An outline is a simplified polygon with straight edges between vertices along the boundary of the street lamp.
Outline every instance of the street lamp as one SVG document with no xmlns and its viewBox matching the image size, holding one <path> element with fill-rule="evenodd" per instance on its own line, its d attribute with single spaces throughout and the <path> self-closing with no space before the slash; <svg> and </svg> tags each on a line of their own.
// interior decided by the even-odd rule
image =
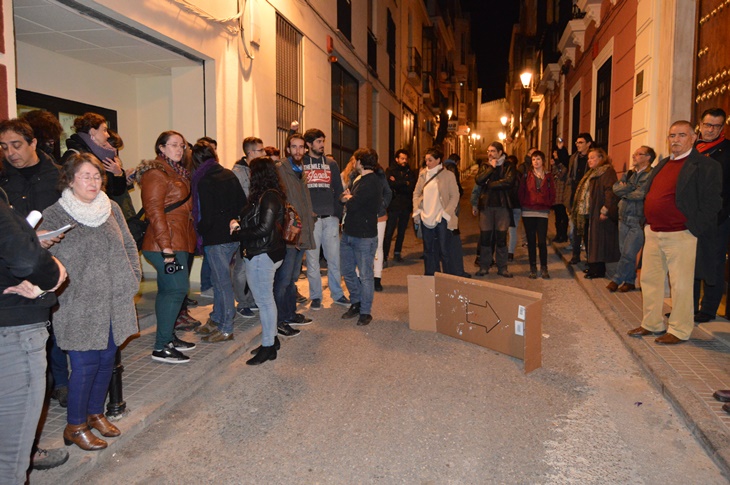
<svg viewBox="0 0 730 485">
<path fill-rule="evenodd" d="M 452 109 L 447 109 L 447 112 L 446 110 L 449 120 L 451 119 L 453 113 Z"/>
<path fill-rule="evenodd" d="M 524 88 L 526 89 L 530 87 L 530 83 L 532 78 L 532 73 L 528 71 L 526 71 L 521 74 L 520 75 L 520 79 Z"/>
<path fill-rule="evenodd" d="M 506 134 L 503 132 L 499 132 L 498 135 L 498 137 L 501 143 L 502 142 L 506 139 Z"/>
<path fill-rule="evenodd" d="M 506 126 L 509 120 L 508 116 L 507 115 L 503 115 L 500 119 L 502 126 Z"/>
</svg>

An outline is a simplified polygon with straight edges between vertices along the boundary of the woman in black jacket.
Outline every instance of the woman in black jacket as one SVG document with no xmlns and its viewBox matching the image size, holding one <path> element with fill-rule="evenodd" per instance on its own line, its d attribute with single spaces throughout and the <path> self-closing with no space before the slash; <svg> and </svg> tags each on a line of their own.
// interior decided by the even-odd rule
<svg viewBox="0 0 730 485">
<path fill-rule="evenodd" d="M 71 135 L 66 141 L 67 150 L 61 158 L 60 162 L 62 166 L 73 153 L 91 153 L 101 162 L 105 169 L 107 182 L 105 189 L 108 196 L 121 196 L 127 189 L 127 180 L 122 164 L 117 155 L 117 150 L 107 143 L 109 138 L 107 121 L 104 117 L 96 113 L 88 112 L 74 119 L 74 129 L 76 133 Z"/>
<path fill-rule="evenodd" d="M 192 150 L 191 164 L 194 170 L 192 177 L 193 218 L 197 234 L 197 253 L 204 252 L 211 269 L 211 280 L 214 290 L 213 310 L 206 325 L 198 328 L 197 332 L 205 335 L 203 341 L 214 343 L 233 340 L 233 322 L 235 315 L 235 301 L 230 269 L 231 262 L 240 245 L 230 237 L 229 230 L 229 221 L 237 216 L 246 204 L 246 196 L 235 174 L 219 164 L 214 145 L 203 140 L 195 144 Z"/>
<path fill-rule="evenodd" d="M 248 203 L 241 213 L 239 220 L 230 220 L 229 225 L 232 236 L 241 241 L 241 253 L 244 259 L 248 283 L 260 312 L 260 318 L 262 326 L 262 344 L 253 351 L 254 357 L 247 361 L 247 365 L 257 365 L 276 358 L 280 343 L 277 336 L 277 308 L 275 303 L 273 289 L 276 270 L 281 266 L 286 250 L 286 245 L 282 238 L 282 229 L 284 222 L 284 207 L 286 196 L 280 182 L 274 161 L 266 156 L 252 161 L 250 165 L 251 182 Z"/>
</svg>

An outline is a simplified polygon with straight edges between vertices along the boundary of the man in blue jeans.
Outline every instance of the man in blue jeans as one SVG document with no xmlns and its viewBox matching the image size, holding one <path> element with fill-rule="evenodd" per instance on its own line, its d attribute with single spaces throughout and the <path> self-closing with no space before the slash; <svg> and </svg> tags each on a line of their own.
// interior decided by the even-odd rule
<svg viewBox="0 0 730 485">
<path fill-rule="evenodd" d="M 358 175 L 353 184 L 352 191 L 345 190 L 340 198 L 346 207 L 346 214 L 344 219 L 342 240 L 340 246 L 340 258 L 342 273 L 350 295 L 351 303 L 349 310 L 342 315 L 343 320 L 359 316 L 357 325 L 362 326 L 367 325 L 372 321 L 371 310 L 374 297 L 374 275 L 373 268 L 378 236 L 377 227 L 378 211 L 382 202 L 382 183 L 379 176 L 374 171 L 378 165 L 378 156 L 376 151 L 370 148 L 360 148 L 354 154 Z"/>
<path fill-rule="evenodd" d="M 637 255 L 644 245 L 644 211 L 645 185 L 651 171 L 651 165 L 656 157 L 656 152 L 649 146 L 639 146 L 632 156 L 633 168 L 624 174 L 622 178 L 613 185 L 613 192 L 621 198 L 619 205 L 619 244 L 622 254 L 611 282 L 605 287 L 611 292 L 629 292 L 635 289 Z"/>
<path fill-rule="evenodd" d="M 339 228 L 342 215 L 342 206 L 339 200 L 343 190 L 339 167 L 336 162 L 325 157 L 325 134 L 320 130 L 315 128 L 305 131 L 304 136 L 308 151 L 303 160 L 303 168 L 315 218 L 314 231 L 314 248 L 306 251 L 307 261 L 307 275 L 311 300 L 310 309 L 315 310 L 321 309 L 323 293 L 319 259 L 321 247 L 327 262 L 327 274 L 330 294 L 334 303 L 346 306 L 351 302 L 344 295 L 341 284 L 340 263 L 340 241 Z"/>
<path fill-rule="evenodd" d="M 0 370 L 0 460 L 0 481 L 10 483 L 24 483 L 31 458 L 31 450 L 43 404 L 45 391 L 46 355 L 45 349 L 48 333 L 50 310 L 57 300 L 52 292 L 66 280 L 66 271 L 62 264 L 41 248 L 33 228 L 0 197 Z M 64 450 L 52 450 L 46 453 L 49 468 L 60 465 L 68 459 L 68 453 Z"/>
<path fill-rule="evenodd" d="M 287 140 L 287 150 L 290 156 L 277 163 L 279 177 L 287 195 L 287 202 L 291 204 L 300 216 L 302 224 L 302 229 L 298 246 L 287 244 L 286 255 L 275 276 L 274 285 L 274 296 L 277 308 L 278 328 L 279 335 L 290 337 L 298 334 L 299 330 L 292 328 L 291 325 L 307 325 L 313 321 L 296 311 L 296 297 L 297 291 L 295 283 L 300 272 L 304 251 L 314 248 L 314 221 L 311 198 L 304 177 L 302 164 L 305 153 L 305 141 L 303 136 L 297 132 L 289 136 Z"/>
</svg>

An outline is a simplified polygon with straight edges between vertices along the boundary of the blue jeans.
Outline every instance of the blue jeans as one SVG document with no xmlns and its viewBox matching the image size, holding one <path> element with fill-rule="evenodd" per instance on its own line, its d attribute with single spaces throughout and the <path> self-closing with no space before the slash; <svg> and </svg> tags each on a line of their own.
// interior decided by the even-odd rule
<svg viewBox="0 0 730 485">
<path fill-rule="evenodd" d="M 200 287 L 201 291 L 205 291 L 213 287 L 211 267 L 206 255 L 204 253 L 203 256 L 200 275 L 201 283 Z"/>
<path fill-rule="evenodd" d="M 447 274 L 456 274 L 452 259 L 454 251 L 453 234 L 447 227 L 447 221 L 443 219 L 433 228 L 428 228 L 424 223 L 422 226 L 424 249 L 424 257 L 425 275 L 432 276 L 436 272 L 441 270 Z"/>
<path fill-rule="evenodd" d="M 274 263 L 267 254 L 260 254 L 250 259 L 244 258 L 245 263 L 251 290 L 257 306 L 259 307 L 259 312 L 262 328 L 262 346 L 272 346 L 277 332 L 277 308 L 274 296 L 274 281 L 276 272 L 282 265 L 283 261 Z"/>
<path fill-rule="evenodd" d="M 233 333 L 233 321 L 235 314 L 235 304 L 233 286 L 231 275 L 231 263 L 235 254 L 239 249 L 239 242 L 226 243 L 206 246 L 204 247 L 205 257 L 209 263 L 211 271 L 211 280 L 214 290 L 214 298 L 213 309 L 209 317 L 218 324 L 218 329 L 223 333 Z"/>
<path fill-rule="evenodd" d="M 102 414 L 104 410 L 104 404 L 112 374 L 117 347 L 114 342 L 111 328 L 109 324 L 109 338 L 107 348 L 102 350 L 75 351 L 69 350 L 68 353 L 71 364 L 71 374 L 69 382 L 69 389 L 67 415 L 67 422 L 71 425 L 79 425 L 87 422 L 87 414 Z"/>
<path fill-rule="evenodd" d="M 281 265 L 276 272 L 274 283 L 274 297 L 276 302 L 278 319 L 281 322 L 294 318 L 296 311 L 296 296 L 297 290 L 295 284 L 301 271 L 301 267 L 304 251 L 294 248 L 287 247 L 285 257 Z"/>
<path fill-rule="evenodd" d="M 232 275 L 235 298 L 238 303 L 238 308 L 251 308 L 254 304 L 254 299 L 249 287 L 247 292 L 247 278 L 246 265 L 240 251 L 236 251 L 235 257 L 235 261 Z"/>
<path fill-rule="evenodd" d="M 322 285 L 319 258 L 321 246 L 327 263 L 327 275 L 330 294 L 333 300 L 337 300 L 344 296 L 341 285 L 339 220 L 335 215 L 325 218 L 317 218 L 314 227 L 314 237 L 316 248 L 306 251 L 307 261 L 307 276 L 309 284 L 309 293 L 310 299 L 322 299 Z"/>
<path fill-rule="evenodd" d="M 619 220 L 619 244 L 621 255 L 614 275 L 612 281 L 617 284 L 627 283 L 628 284 L 635 284 L 636 272 L 636 259 L 639 252 L 644 244 L 644 231 L 639 217 L 630 217 Z"/>
<path fill-rule="evenodd" d="M 31 450 L 42 408 L 46 385 L 46 342 L 48 337 L 47 322 L 12 327 L 0 327 L 0 419 L 0 482 L 21 484 L 25 483 L 26 473 L 30 463 Z"/>
<path fill-rule="evenodd" d="M 374 278 L 373 265 L 378 241 L 378 237 L 366 238 L 353 237 L 343 233 L 340 248 L 340 259 L 342 266 L 342 274 L 349 292 L 351 303 L 360 305 L 360 315 L 371 314 L 371 310 L 374 296 Z M 359 270 L 359 278 L 356 274 Z"/>
<path fill-rule="evenodd" d="M 68 386 L 69 376 L 67 354 L 59 348 L 56 342 L 55 335 L 51 334 L 49 341 L 48 358 L 54 383 L 52 388 L 56 389 Z"/>
<path fill-rule="evenodd" d="M 155 350 L 162 350 L 166 344 L 172 341 L 174 325 L 185 297 L 189 289 L 189 276 L 187 268 L 168 275 L 164 270 L 164 261 L 160 252 L 154 251 L 143 251 L 143 255 L 157 271 L 157 282 L 158 290 L 155 303 L 156 323 L 156 333 Z M 187 265 L 190 253 L 182 251 L 176 251 L 176 259 L 179 264 Z"/>
</svg>

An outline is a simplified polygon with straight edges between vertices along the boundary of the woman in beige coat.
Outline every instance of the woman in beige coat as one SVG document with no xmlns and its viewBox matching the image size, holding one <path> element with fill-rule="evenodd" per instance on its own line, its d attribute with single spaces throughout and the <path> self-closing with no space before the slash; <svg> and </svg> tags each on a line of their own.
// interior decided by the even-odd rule
<svg viewBox="0 0 730 485">
<path fill-rule="evenodd" d="M 427 150 L 425 155 L 426 167 L 420 172 L 413 196 L 414 222 L 422 227 L 424 246 L 424 253 L 425 275 L 433 275 L 437 270 L 449 274 L 457 274 L 455 258 L 464 257 L 459 254 L 454 254 L 452 237 L 460 237 L 452 232 L 458 228 L 458 218 L 456 214 L 460 196 L 457 183 L 454 174 L 442 166 L 443 153 L 437 148 L 433 147 Z"/>
</svg>

